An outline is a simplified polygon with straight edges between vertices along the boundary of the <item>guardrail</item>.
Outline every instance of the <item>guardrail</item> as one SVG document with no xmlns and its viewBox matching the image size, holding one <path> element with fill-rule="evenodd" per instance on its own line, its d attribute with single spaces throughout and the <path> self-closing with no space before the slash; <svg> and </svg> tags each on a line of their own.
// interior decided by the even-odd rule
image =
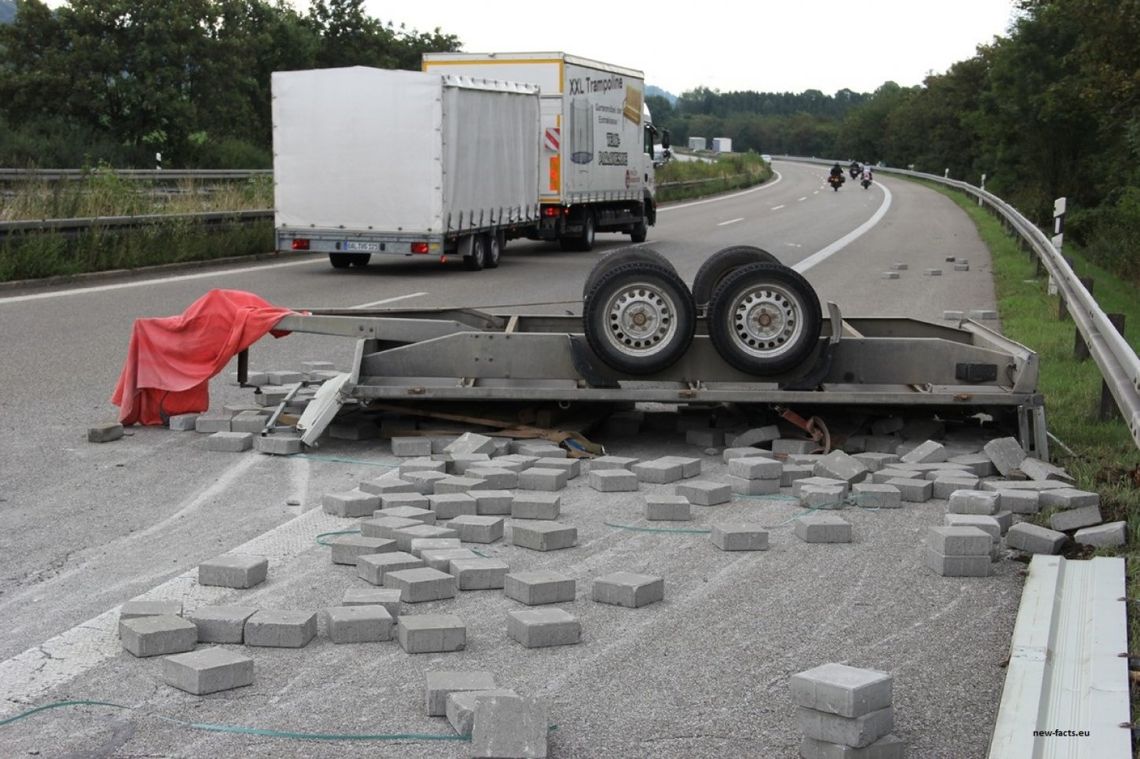
<svg viewBox="0 0 1140 759">
<path fill-rule="evenodd" d="M 873 167 L 874 171 L 913 177 L 953 187 L 967 193 L 1004 220 L 1009 227 L 1019 235 L 1041 263 L 1058 287 L 1059 293 L 1102 375 L 1105 385 L 1115 401 L 1128 427 L 1136 445 L 1140 449 L 1140 359 L 1116 328 L 1068 263 L 1044 233 L 1012 206 L 990 192 L 965 182 L 931 174 L 887 167 Z M 773 156 L 781 160 L 827 165 L 832 165 L 836 161 L 792 156 Z"/>
<path fill-rule="evenodd" d="M 179 214 L 159 214 L 59 219 L 25 220 L 0 222 L 0 239 L 20 233 L 32 233 L 55 232 L 67 235 L 75 235 L 95 227 L 126 229 L 173 223 L 181 221 L 212 226 L 241 225 L 274 219 L 274 212 L 271 208 L 256 210 L 207 212 Z"/>
</svg>

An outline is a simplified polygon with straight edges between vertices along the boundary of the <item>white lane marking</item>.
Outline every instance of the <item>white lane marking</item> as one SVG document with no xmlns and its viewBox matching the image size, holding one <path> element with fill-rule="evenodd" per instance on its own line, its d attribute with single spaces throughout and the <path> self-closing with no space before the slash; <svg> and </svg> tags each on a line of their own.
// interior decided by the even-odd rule
<svg viewBox="0 0 1140 759">
<path fill-rule="evenodd" d="M 818 189 L 813 191 L 813 194 L 818 194 L 820 190 L 819 191 Z"/>
<path fill-rule="evenodd" d="M 746 190 L 728 195 L 676 205 L 658 208 L 658 213 L 712 203 L 730 199 L 753 193 L 773 187 L 781 181 L 783 177 L 779 172 L 773 171 L 776 178 L 772 182 L 763 184 Z"/>
<path fill-rule="evenodd" d="M 717 226 L 724 226 L 736 223 L 744 220 L 742 216 L 741 218 L 737 218 L 718 223 Z"/>
<path fill-rule="evenodd" d="M 784 208 L 785 206 L 784 204 L 780 204 L 771 208 L 770 210 L 775 211 Z"/>
<path fill-rule="evenodd" d="M 407 299 L 428 295 L 428 292 L 418 292 L 410 294 L 398 296 L 349 307 L 352 309 L 363 309 Z"/>
<path fill-rule="evenodd" d="M 135 281 L 33 294 L 0 298 L 0 305 L 75 295 L 90 294 L 138 287 L 151 286 L 252 272 L 257 272 L 273 269 L 316 264 L 320 259 L 313 258 L 304 260 L 229 269 L 215 269 L 205 272 L 161 278 L 139 280 Z"/>
<path fill-rule="evenodd" d="M 884 201 L 872 217 L 851 232 L 791 267 L 797 272 L 802 273 L 827 259 L 874 227 L 883 217 L 889 209 L 892 201 L 892 194 L 884 184 L 878 184 L 884 193 Z"/>
<path fill-rule="evenodd" d="M 805 196 L 797 199 L 797 202 L 802 202 L 806 200 L 808 198 Z"/>
</svg>

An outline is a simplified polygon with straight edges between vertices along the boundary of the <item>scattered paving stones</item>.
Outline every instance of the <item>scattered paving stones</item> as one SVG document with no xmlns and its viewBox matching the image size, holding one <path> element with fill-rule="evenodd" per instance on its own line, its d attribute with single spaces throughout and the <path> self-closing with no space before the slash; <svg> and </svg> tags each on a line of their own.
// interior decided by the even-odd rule
<svg viewBox="0 0 1140 759">
<path fill-rule="evenodd" d="M 845 481 L 828 478 L 813 476 L 814 477 L 805 478 L 798 480 L 792 485 L 792 495 L 802 498 L 804 489 L 809 488 L 828 487 L 840 489 L 844 497 L 848 493 L 849 485 Z"/>
<path fill-rule="evenodd" d="M 973 527 L 982 530 L 991 536 L 992 542 L 1000 543 L 1003 533 L 1001 525 L 995 517 L 986 515 L 948 513 L 944 517 L 944 525 L 950 527 Z"/>
<path fill-rule="evenodd" d="M 428 567 L 443 572 L 450 573 L 450 567 L 452 560 L 458 559 L 479 558 L 479 555 L 470 549 L 460 547 L 458 544 L 444 548 L 430 548 L 422 551 L 418 554 Z"/>
<path fill-rule="evenodd" d="M 265 425 L 269 417 L 265 412 L 244 411 L 235 415 L 231 420 L 231 430 L 235 433 L 250 433 L 256 436 L 265 429 Z"/>
<path fill-rule="evenodd" d="M 797 518 L 794 523 L 794 532 L 797 538 L 806 543 L 850 543 L 852 539 L 852 525 L 838 515 L 821 513 L 812 513 Z"/>
<path fill-rule="evenodd" d="M 785 465 L 780 461 L 763 457 L 753 456 L 735 457 L 728 461 L 728 473 L 732 476 L 744 479 L 757 480 L 761 479 L 765 480 L 780 479 Z"/>
<path fill-rule="evenodd" d="M 468 476 L 473 478 L 478 476 L 473 471 L 477 468 L 494 468 L 489 454 L 477 454 L 463 455 L 441 454 L 448 459 L 436 459 L 446 462 L 446 471 L 454 475 Z M 511 471 L 505 469 L 501 471 Z"/>
<path fill-rule="evenodd" d="M 397 551 L 398 552 L 365 555 L 358 557 L 356 566 L 357 576 L 374 585 L 383 585 L 384 577 L 387 572 L 418 568 L 426 566 L 423 560 L 409 553 Z"/>
<path fill-rule="evenodd" d="M 970 489 L 962 489 L 951 492 L 948 502 L 947 512 L 958 514 L 993 515 L 999 510 L 1000 498 L 996 492 L 974 490 Z"/>
<path fill-rule="evenodd" d="M 383 588 L 348 588 L 341 599 L 341 606 L 379 605 L 383 607 L 393 619 L 400 617 L 401 591 L 397 589 Z"/>
<path fill-rule="evenodd" d="M 246 621 L 259 610 L 254 607 L 224 605 L 226 606 L 202 606 L 185 616 L 197 627 L 197 638 L 199 642 L 212 643 L 242 644 L 244 640 L 244 628 Z"/>
<path fill-rule="evenodd" d="M 569 479 L 575 479 L 581 474 L 581 464 L 578 459 L 566 458 L 547 458 L 538 458 L 532 465 L 536 468 L 543 468 L 564 469 L 567 473 Z"/>
<path fill-rule="evenodd" d="M 183 606 L 182 601 L 172 600 L 146 601 L 141 600 L 127 601 L 120 608 L 119 621 L 142 617 L 163 615 L 182 616 Z"/>
<path fill-rule="evenodd" d="M 1030 479 L 1039 481 L 1056 480 L 1072 482 L 1073 478 L 1063 469 L 1033 457 L 1025 457 L 1017 467 L 1022 473 Z"/>
<path fill-rule="evenodd" d="M 893 485 L 864 482 L 852 485 L 852 496 L 858 505 L 863 508 L 874 509 L 890 509 L 901 508 L 902 498 L 900 490 Z"/>
<path fill-rule="evenodd" d="M 567 602 L 573 602 L 576 594 L 576 583 L 575 579 L 559 573 L 547 571 L 509 572 L 505 577 L 504 596 L 528 605 L 538 605 Z"/>
<path fill-rule="evenodd" d="M 1103 548 L 1125 546 L 1127 525 L 1124 520 L 1090 527 L 1077 530 L 1073 539 L 1079 544 Z"/>
<path fill-rule="evenodd" d="M 680 462 L 657 459 L 632 465 L 632 472 L 636 475 L 636 479 L 641 482 L 655 484 L 667 484 L 681 480 L 683 476 L 683 467 Z M 594 473 L 600 477 L 600 473 Z"/>
<path fill-rule="evenodd" d="M 401 615 L 397 629 L 397 638 L 402 649 L 408 654 L 455 652 L 466 647 L 466 626 L 462 619 L 457 616 L 448 614 L 436 614 L 432 615 Z"/>
<path fill-rule="evenodd" d="M 749 479 L 728 475 L 727 480 L 731 493 L 750 496 L 761 495 L 769 495 L 778 493 L 783 479 Z M 810 476 L 810 467 L 807 472 Z"/>
<path fill-rule="evenodd" d="M 736 458 L 753 458 L 760 457 L 775 460 L 773 452 L 751 447 L 729 447 L 722 451 L 722 459 L 726 464 Z"/>
<path fill-rule="evenodd" d="M 569 478 L 569 472 L 565 469 L 533 467 L 518 474 L 518 488 L 524 490 L 545 491 L 543 492 L 559 491 L 565 488 Z"/>
<path fill-rule="evenodd" d="M 382 605 L 355 605 L 328 608 L 325 612 L 326 629 L 329 640 L 337 644 L 390 641 L 393 636 L 393 618 Z"/>
<path fill-rule="evenodd" d="M 450 520 L 462 515 L 468 515 L 473 516 L 477 514 L 477 505 L 474 497 L 464 492 L 434 494 L 429 497 L 430 505 L 435 519 L 444 520 Z"/>
<path fill-rule="evenodd" d="M 416 437 L 399 436 L 391 438 L 391 451 L 394 456 L 403 457 L 429 457 L 432 453 L 432 442 L 430 438 L 422 437 Z"/>
<path fill-rule="evenodd" d="M 1093 505 L 1075 508 L 1054 513 L 1050 517 L 1050 527 L 1054 530 L 1062 532 L 1075 530 L 1103 523 L 1103 518 L 1098 506 Z"/>
<path fill-rule="evenodd" d="M 814 465 L 784 464 L 781 471 L 781 475 L 779 481 L 779 487 L 792 487 L 796 481 L 814 476 Z M 734 493 L 738 491 L 734 487 Z"/>
<path fill-rule="evenodd" d="M 421 525 L 423 521 L 399 517 L 381 516 L 360 522 L 361 535 L 365 537 L 380 538 L 394 540 L 396 531 Z M 383 510 L 375 513 L 384 514 Z"/>
<path fill-rule="evenodd" d="M 817 485 L 800 487 L 800 503 L 802 507 L 816 509 L 833 509 L 841 507 L 847 498 L 845 488 L 840 486 L 823 486 Z"/>
<path fill-rule="evenodd" d="M 1100 502 L 1100 494 L 1069 488 L 1060 488 L 1060 489 L 1041 491 L 1039 497 L 1039 503 L 1042 508 L 1049 508 L 1072 509 L 1098 506 Z"/>
<path fill-rule="evenodd" d="M 390 539 L 372 538 L 359 535 L 345 535 L 334 538 L 329 541 L 331 559 L 334 564 L 338 564 L 355 566 L 358 557 L 362 555 L 389 552 L 393 552 L 397 549 L 395 541 Z"/>
<path fill-rule="evenodd" d="M 767 550 L 769 546 L 769 536 L 768 531 L 758 525 L 743 523 L 727 524 L 722 523 L 712 525 L 710 538 L 715 547 L 723 551 L 760 551 Z"/>
<path fill-rule="evenodd" d="M 631 492 L 639 489 L 639 483 L 638 476 L 631 471 L 624 469 L 609 469 L 597 471 L 591 467 L 588 478 L 589 486 L 593 489 L 600 492 Z"/>
<path fill-rule="evenodd" d="M 650 521 L 686 521 L 691 520 L 691 505 L 688 499 L 683 496 L 675 495 L 648 495 L 646 499 L 645 518 Z"/>
<path fill-rule="evenodd" d="M 593 459 L 590 463 L 589 472 L 593 472 L 606 470 L 619 469 L 631 470 L 632 466 L 640 461 L 639 459 L 607 455 Z"/>
<path fill-rule="evenodd" d="M 999 497 L 999 508 L 1016 514 L 1031 515 L 1039 513 L 1041 507 L 1039 493 L 1035 491 L 1005 490 L 992 491 L 997 493 Z"/>
<path fill-rule="evenodd" d="M 616 572 L 595 579 L 592 586 L 592 599 L 596 602 L 632 608 L 639 608 L 663 600 L 664 596 L 664 578 L 647 575 L 625 572 Z"/>
<path fill-rule="evenodd" d="M 158 615 L 130 618 L 119 622 L 119 635 L 123 648 L 136 657 L 142 658 L 183 652 L 192 650 L 197 642 L 197 628 L 194 623 L 175 615 Z"/>
<path fill-rule="evenodd" d="M 258 611 L 246 621 L 244 632 L 245 646 L 303 648 L 317 635 L 317 613 L 287 610 L 263 610 Z"/>
<path fill-rule="evenodd" d="M 984 452 L 1001 475 L 1008 476 L 1010 472 L 1017 468 L 1026 457 L 1026 453 L 1019 442 L 1013 436 L 989 441 L 983 447 Z"/>
<path fill-rule="evenodd" d="M 225 554 L 200 564 L 198 568 L 198 581 L 200 585 L 216 586 L 240 589 L 251 588 L 265 581 L 268 570 L 268 560 L 263 557 L 238 554 Z"/>
<path fill-rule="evenodd" d="M 820 445 L 813 440 L 793 439 L 780 438 L 772 442 L 772 452 L 775 454 L 809 454 L 819 449 Z"/>
<path fill-rule="evenodd" d="M 464 591 L 498 589 L 503 589 L 505 584 L 505 577 L 509 569 L 508 564 L 498 559 L 475 556 L 470 558 L 457 558 L 450 561 L 448 570 L 456 579 L 458 589 Z"/>
<path fill-rule="evenodd" d="M 169 417 L 168 422 L 169 429 L 173 431 L 195 431 L 197 421 L 200 415 L 195 413 L 188 413 L 176 415 Z"/>
<path fill-rule="evenodd" d="M 525 524 L 517 523 L 511 525 L 511 541 L 512 545 L 539 551 L 559 550 L 573 547 L 577 541 L 577 531 L 575 527 L 562 524 L 558 522 L 541 520 L 532 520 Z"/>
<path fill-rule="evenodd" d="M 495 516 L 461 515 L 451 520 L 447 527 L 456 530 L 462 542 L 485 544 L 493 543 L 501 539 L 504 534 L 504 518 Z"/>
<path fill-rule="evenodd" d="M 972 476 L 968 477 L 945 477 L 935 478 L 931 480 L 933 484 L 932 489 L 933 498 L 941 500 L 949 500 L 954 492 L 964 490 L 973 490 L 978 485 L 978 479 Z"/>
<path fill-rule="evenodd" d="M 732 493 L 730 485 L 706 480 L 693 480 L 675 486 L 675 494 L 686 498 L 693 504 L 704 506 L 710 506 L 730 502 Z"/>
<path fill-rule="evenodd" d="M 899 490 L 903 501 L 914 503 L 923 503 L 931 499 L 933 492 L 933 484 L 930 480 L 906 478 L 893 478 L 884 483 L 895 487 Z"/>
<path fill-rule="evenodd" d="M 164 682 L 172 687 L 199 696 L 252 685 L 254 677 L 254 663 L 251 657 L 238 652 L 216 647 L 165 657 L 162 668 Z"/>
<path fill-rule="evenodd" d="M 475 704 L 470 751 L 470 757 L 546 757 L 548 752 L 549 715 L 546 705 L 537 699 L 506 696 L 491 696 L 477 699 Z"/>
<path fill-rule="evenodd" d="M 947 450 L 943 445 L 931 440 L 927 440 L 915 448 L 900 457 L 901 463 L 936 463 L 945 462 L 948 457 Z"/>
<path fill-rule="evenodd" d="M 472 734 L 475 706 L 479 699 L 492 696 L 506 696 L 517 697 L 518 695 L 515 691 L 508 689 L 489 689 L 483 690 L 460 691 L 449 693 L 446 700 L 446 717 L 457 734 L 466 736 Z"/>
<path fill-rule="evenodd" d="M 514 495 L 510 511 L 510 515 L 513 519 L 554 520 L 560 515 L 561 503 L 561 498 L 558 494 L 551 492 L 527 491 L 517 491 Z"/>
<path fill-rule="evenodd" d="M 893 677 L 886 673 L 835 663 L 828 663 L 794 675 L 790 679 L 792 701 L 800 707 L 850 718 L 855 718 L 891 706 L 893 695 Z"/>
<path fill-rule="evenodd" d="M 391 494 L 420 494 L 420 486 L 416 483 L 400 478 L 390 473 L 380 477 L 360 482 L 358 486 L 359 490 L 372 494 L 383 496 Z"/>
<path fill-rule="evenodd" d="M 448 698 L 453 694 L 475 691 L 490 691 L 496 688 L 495 678 L 490 672 L 482 671 L 430 671 L 425 674 L 425 697 L 427 716 L 446 716 Z"/>
<path fill-rule="evenodd" d="M 301 453 L 303 449 L 303 444 L 300 437 L 291 436 L 279 435 L 259 435 L 254 438 L 254 448 L 260 453 L 268 455 L 279 455 L 283 456 Z"/>
<path fill-rule="evenodd" d="M 453 529 L 436 525 L 420 524 L 416 526 L 399 529 L 393 532 L 393 537 L 396 541 L 398 551 L 411 552 L 411 542 L 417 539 L 458 538 L 458 532 Z"/>
<path fill-rule="evenodd" d="M 246 432 L 238 432 L 222 431 L 212 434 L 207 438 L 206 445 L 208 451 L 219 452 L 242 452 L 253 448 L 253 434 Z"/>
<path fill-rule="evenodd" d="M 367 517 L 380 508 L 380 497 L 357 489 L 349 491 L 329 493 L 324 494 L 322 498 L 322 506 L 325 512 L 333 515 L 348 518 Z"/>
<path fill-rule="evenodd" d="M 578 644 L 581 639 L 581 624 L 575 616 L 562 609 L 529 609 L 508 612 L 508 636 L 528 648 L 548 647 Z"/>
<path fill-rule="evenodd" d="M 869 468 L 857 459 L 840 450 L 835 450 L 814 463 L 814 476 L 826 477 L 846 482 L 850 484 L 863 481 L 870 473 Z"/>
<path fill-rule="evenodd" d="M 753 447 L 761 443 L 766 443 L 778 439 L 780 435 L 777 425 L 769 425 L 767 426 L 750 429 L 738 435 L 732 439 L 730 444 L 732 448 Z"/>
<path fill-rule="evenodd" d="M 495 450 L 495 442 L 493 438 L 475 433 L 468 432 L 462 435 L 444 448 L 444 452 L 451 454 L 492 454 Z"/>
<path fill-rule="evenodd" d="M 925 556 L 925 564 L 932 570 L 944 577 L 983 577 L 989 575 L 994 543 L 992 536 L 989 532 L 974 526 L 942 526 L 929 528 Z"/>
<path fill-rule="evenodd" d="M 474 478 L 484 480 L 487 489 L 509 489 L 517 487 L 519 474 L 508 469 L 485 466 L 470 467 L 465 470 L 465 475 Z M 566 468 L 567 476 L 571 470 Z M 563 461 L 571 461 L 567 459 Z"/>
<path fill-rule="evenodd" d="M 478 490 L 471 493 L 476 501 L 477 516 L 503 516 L 511 514 L 514 495 L 511 491 L 501 490 Z"/>
<path fill-rule="evenodd" d="M 1017 549 L 1029 553 L 1052 554 L 1058 554 L 1069 538 L 1063 533 L 1056 531 L 1027 522 L 1022 522 L 1012 526 L 1006 534 L 1006 545 L 1010 548 Z"/>
<path fill-rule="evenodd" d="M 412 484 L 416 487 L 416 491 L 422 494 L 427 495 L 435 493 L 436 483 L 443 480 L 449 480 L 453 477 L 445 472 L 433 471 L 414 471 L 402 476 L 402 479 Z M 461 490 L 455 492 L 462 492 Z"/>
<path fill-rule="evenodd" d="M 448 476 L 444 478 L 436 480 L 433 485 L 433 490 L 434 494 L 462 493 L 464 494 L 471 490 L 485 489 L 489 490 L 498 489 L 490 486 L 485 480 L 479 478 L 454 476 Z"/>
<path fill-rule="evenodd" d="M 115 441 L 124 437 L 125 433 L 122 423 L 106 423 L 92 426 L 87 429 L 87 441 L 91 443 L 102 443 Z M 208 446 L 209 451 L 214 449 Z"/>
<path fill-rule="evenodd" d="M 407 507 L 430 511 L 431 507 L 430 496 L 415 492 L 397 492 L 395 493 L 387 493 L 380 495 L 381 503 L 381 513 L 374 513 L 374 516 L 395 516 L 392 514 L 383 512 L 389 512 L 394 509 Z"/>
<path fill-rule="evenodd" d="M 451 574 L 429 567 L 400 570 L 386 572 L 383 579 L 384 586 L 400 590 L 402 603 L 418 603 L 456 597 L 457 589 L 456 578 Z"/>
</svg>

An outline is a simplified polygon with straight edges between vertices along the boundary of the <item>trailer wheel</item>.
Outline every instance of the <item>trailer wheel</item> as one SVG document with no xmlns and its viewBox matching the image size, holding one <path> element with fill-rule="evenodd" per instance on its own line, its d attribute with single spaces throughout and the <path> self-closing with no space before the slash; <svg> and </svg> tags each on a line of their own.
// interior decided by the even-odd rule
<svg viewBox="0 0 1140 759">
<path fill-rule="evenodd" d="M 474 271 L 482 270 L 486 265 L 488 246 L 486 235 L 479 234 L 474 236 L 472 242 L 471 254 L 464 257 L 464 263 L 467 269 Z"/>
<path fill-rule="evenodd" d="M 780 263 L 773 255 L 760 248 L 747 245 L 738 245 L 724 248 L 714 253 L 700 266 L 695 277 L 692 289 L 694 300 L 698 307 L 706 307 L 712 294 L 727 275 L 738 268 L 753 263 L 767 263 L 776 264 Z"/>
<path fill-rule="evenodd" d="M 366 267 L 370 261 L 371 255 L 366 253 L 364 254 L 351 254 L 351 264 L 358 267 Z"/>
<path fill-rule="evenodd" d="M 329 253 L 329 259 L 332 266 L 339 269 L 348 268 L 352 262 L 352 254 L 338 253 Z"/>
<path fill-rule="evenodd" d="M 630 233 L 630 238 L 633 243 L 642 243 L 647 239 L 648 229 L 648 225 L 646 220 L 643 218 L 634 224 Z"/>
<path fill-rule="evenodd" d="M 648 263 L 664 267 L 675 272 L 675 269 L 669 260 L 655 250 L 647 248 L 623 248 L 603 254 L 591 270 L 584 283 L 582 292 L 583 302 L 587 300 L 590 292 L 603 274 L 616 266 L 627 263 L 636 262 Z"/>
<path fill-rule="evenodd" d="M 583 222 L 583 230 L 578 242 L 578 249 L 584 251 L 591 251 L 595 245 L 596 230 L 594 216 L 592 212 L 588 210 L 585 213 L 585 218 Z"/>
<path fill-rule="evenodd" d="M 487 235 L 487 254 L 485 262 L 486 268 L 496 268 L 499 266 L 502 250 L 505 245 L 505 234 L 500 230 L 496 230 Z"/>
<path fill-rule="evenodd" d="M 818 297 L 808 282 L 794 270 L 777 264 L 753 263 L 737 269 L 727 275 L 713 293 L 709 306 L 708 329 L 711 340 L 718 353 L 727 363 L 746 373 L 763 376 L 777 374 L 793 369 L 807 359 L 817 344 L 822 324 Z"/>
<path fill-rule="evenodd" d="M 636 375 L 652 374 L 670 366 L 682 356 L 690 344 L 695 328 L 695 308 L 688 288 L 672 268 L 636 260 L 615 266 L 602 273 L 586 297 L 583 318 L 584 333 L 590 346 L 602 361 L 619 372 Z"/>
</svg>

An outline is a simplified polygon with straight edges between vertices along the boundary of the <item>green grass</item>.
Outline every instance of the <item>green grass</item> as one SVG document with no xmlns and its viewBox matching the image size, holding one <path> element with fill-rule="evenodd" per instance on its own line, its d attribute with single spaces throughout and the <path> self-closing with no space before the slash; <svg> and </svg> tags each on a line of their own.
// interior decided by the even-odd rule
<svg viewBox="0 0 1140 759">
<path fill-rule="evenodd" d="M 672 160 L 656 172 L 656 179 L 659 187 L 658 199 L 661 203 L 709 195 L 756 185 L 768 180 L 772 175 L 771 167 L 753 152 L 719 157 L 715 162 Z M 675 182 L 695 182 L 699 180 L 711 180 L 680 187 L 660 187 L 665 184 Z"/>
</svg>

